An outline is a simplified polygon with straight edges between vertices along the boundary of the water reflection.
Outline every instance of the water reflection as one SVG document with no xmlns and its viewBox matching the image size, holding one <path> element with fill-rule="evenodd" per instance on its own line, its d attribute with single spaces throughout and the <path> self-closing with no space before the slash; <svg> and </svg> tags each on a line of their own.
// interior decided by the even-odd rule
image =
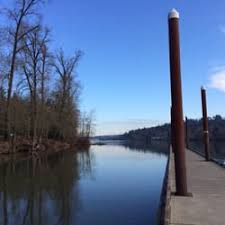
<svg viewBox="0 0 225 225">
<path fill-rule="evenodd" d="M 153 152 L 160 155 L 168 155 L 168 151 L 170 146 L 170 143 L 166 141 L 151 141 L 150 143 L 136 142 L 130 141 L 126 141 L 122 143 L 122 145 L 131 150 L 146 152 Z"/>
<path fill-rule="evenodd" d="M 142 148 L 127 146 L 94 146 L 90 152 L 72 153 L 59 153 L 52 156 L 42 156 L 38 158 L 34 158 L 24 161 L 17 161 L 13 159 L 8 163 L 0 164 L 0 224 L 7 225 L 12 225 L 16 224 L 23 225 L 65 225 L 116 224 L 154 224 L 159 203 L 159 199 L 166 161 L 166 157 L 161 154 L 150 152 L 143 154 L 140 150 L 147 151 L 146 148 Z M 157 147 L 152 150 L 157 153 Z"/>
<path fill-rule="evenodd" d="M 79 190 L 77 186 L 77 181 L 79 177 L 78 170 L 78 164 L 77 155 L 73 154 L 67 154 L 60 153 L 53 156 L 43 156 L 40 158 L 35 158 L 22 162 L 11 162 L 0 166 L 0 183 L 1 201 L 2 209 L 0 213 L 0 224 L 19 224 L 23 225 L 30 224 L 65 224 L 67 225 L 72 223 L 72 212 L 76 212 L 76 208 L 79 208 Z M 85 164 L 88 168 L 91 164 Z M 91 169 L 85 168 L 86 172 Z"/>
</svg>

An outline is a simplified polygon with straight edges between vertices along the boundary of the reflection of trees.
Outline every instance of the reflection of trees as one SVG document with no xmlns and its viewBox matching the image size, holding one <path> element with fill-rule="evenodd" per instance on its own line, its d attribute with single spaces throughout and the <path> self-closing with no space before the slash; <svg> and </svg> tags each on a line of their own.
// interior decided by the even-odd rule
<svg viewBox="0 0 225 225">
<path fill-rule="evenodd" d="M 78 158 L 80 173 L 82 173 L 82 175 L 91 177 L 93 173 L 92 168 L 93 170 L 93 165 L 92 165 L 94 161 L 93 156 L 90 151 L 83 151 L 78 154 Z"/>
<path fill-rule="evenodd" d="M 4 165 L 2 170 L 3 172 L 3 177 L 2 181 L 3 180 L 1 183 L 3 184 L 3 202 L 2 200 L 3 204 L 2 206 L 3 210 L 3 224 L 6 225 L 8 224 L 8 219 L 7 204 L 7 191 L 6 176 L 6 169 L 7 169 L 5 165 Z"/>
<path fill-rule="evenodd" d="M 153 141 L 149 143 L 134 141 L 125 141 L 124 143 L 123 141 L 123 146 L 130 149 L 131 150 L 145 152 L 153 152 L 158 154 L 162 154 L 164 155 L 168 154 L 169 148 L 169 143 L 165 141 Z"/>
<path fill-rule="evenodd" d="M 48 156 L 46 155 L 38 158 L 34 158 L 22 162 L 18 162 L 11 160 L 9 163 L 0 165 L 0 224 L 6 225 L 11 224 L 28 225 L 45 225 L 49 224 L 66 225 L 71 225 L 74 214 L 78 211 L 80 206 L 79 201 L 79 190 L 77 184 L 80 171 L 84 168 L 86 173 L 91 171 L 91 163 L 89 153 L 83 153 L 82 160 L 78 162 L 78 156 L 80 159 L 81 154 L 67 153 L 59 153 L 52 156 Z M 83 162 L 86 165 L 82 165 Z"/>
<path fill-rule="evenodd" d="M 77 197 L 78 199 L 76 181 L 77 181 L 79 174 L 78 175 L 78 170 L 77 155 L 74 161 L 67 158 L 69 156 L 62 154 L 61 158 L 55 171 L 54 170 L 57 180 L 57 184 L 59 184 L 55 186 L 56 202 L 55 206 L 55 210 L 58 211 L 57 213 L 59 216 L 56 224 L 61 225 L 70 225 L 72 220 L 71 216 L 71 210 L 73 211 L 72 207 L 73 203 L 72 201 L 78 202 Z M 75 193 L 72 190 L 74 189 Z M 72 179 L 75 178 L 75 180 Z M 77 206 L 79 206 L 78 203 Z"/>
</svg>

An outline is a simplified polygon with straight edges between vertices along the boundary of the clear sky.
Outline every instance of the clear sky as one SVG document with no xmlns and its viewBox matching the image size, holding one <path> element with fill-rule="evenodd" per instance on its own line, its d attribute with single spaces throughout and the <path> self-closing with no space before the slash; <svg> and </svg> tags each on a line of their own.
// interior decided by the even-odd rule
<svg viewBox="0 0 225 225">
<path fill-rule="evenodd" d="M 133 128 L 146 127 L 169 121 L 170 115 L 170 90 L 168 48 L 168 32 L 167 19 L 168 13 L 174 6 L 180 13 L 181 47 L 184 114 L 189 117 L 196 118 L 201 116 L 200 85 L 207 86 L 209 117 L 218 114 L 225 116 L 225 1 L 199 0 L 173 0 L 169 1 L 161 0 L 62 0 L 51 0 L 44 9 L 44 22 L 53 30 L 53 48 L 63 47 L 69 55 L 78 48 L 84 52 L 84 56 L 78 68 L 79 79 L 83 85 L 81 109 L 86 110 L 94 109 L 96 112 L 97 134 L 113 134 L 122 132 Z"/>
</svg>

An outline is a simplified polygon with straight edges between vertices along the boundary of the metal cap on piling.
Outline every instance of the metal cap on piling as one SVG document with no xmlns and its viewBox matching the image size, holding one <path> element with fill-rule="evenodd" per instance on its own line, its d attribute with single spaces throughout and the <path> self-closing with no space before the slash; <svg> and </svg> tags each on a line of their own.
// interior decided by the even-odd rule
<svg viewBox="0 0 225 225">
<path fill-rule="evenodd" d="M 169 12 L 168 17 L 170 19 L 175 18 L 179 18 L 179 12 L 174 8 Z"/>
</svg>

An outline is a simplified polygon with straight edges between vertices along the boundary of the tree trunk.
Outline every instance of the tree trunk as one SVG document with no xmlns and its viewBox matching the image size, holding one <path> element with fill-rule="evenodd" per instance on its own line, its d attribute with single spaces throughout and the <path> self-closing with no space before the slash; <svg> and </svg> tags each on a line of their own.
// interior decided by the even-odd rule
<svg viewBox="0 0 225 225">
<path fill-rule="evenodd" d="M 15 35 L 13 49 L 11 63 L 10 71 L 9 75 L 8 86 L 7 96 L 6 107 L 5 124 L 5 140 L 9 140 L 10 132 L 10 107 L 12 91 L 13 82 L 15 67 L 16 57 L 17 43 L 18 29 L 18 27 Z"/>
</svg>

